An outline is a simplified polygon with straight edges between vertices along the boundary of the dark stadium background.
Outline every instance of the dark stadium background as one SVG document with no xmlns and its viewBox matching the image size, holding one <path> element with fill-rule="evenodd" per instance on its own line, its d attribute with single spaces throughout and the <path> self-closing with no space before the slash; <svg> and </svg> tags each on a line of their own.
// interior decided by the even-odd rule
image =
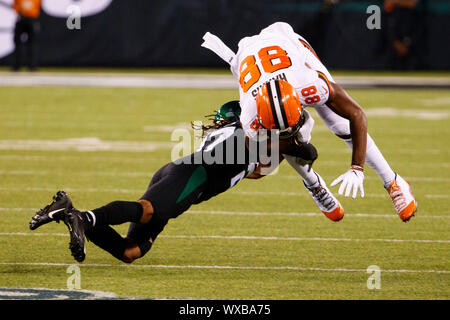
<svg viewBox="0 0 450 320">
<path fill-rule="evenodd" d="M 200 47 L 203 35 L 207 30 L 218 35 L 235 51 L 241 37 L 258 33 L 262 28 L 276 21 L 284 21 L 290 23 L 296 31 L 308 40 L 328 67 L 332 69 L 391 69 L 387 40 L 386 15 L 383 9 L 383 1 L 356 1 L 342 0 L 331 6 L 327 1 L 287 0 L 278 1 L 268 0 L 171 0 L 160 1 L 138 0 L 113 0 L 110 6 L 100 13 L 82 18 L 82 30 L 70 30 L 65 27 L 66 19 L 50 16 L 43 10 L 39 18 L 41 26 L 39 62 L 41 66 L 162 67 L 225 67 L 224 63 L 208 50 Z M 418 6 L 414 33 L 417 53 L 417 69 L 449 70 L 450 64 L 450 1 L 421 0 Z M 369 14 L 365 11 L 370 4 L 382 7 L 381 29 L 370 30 L 365 27 Z M 10 55 L 0 60 L 0 64 L 9 65 L 12 59 Z"/>
</svg>

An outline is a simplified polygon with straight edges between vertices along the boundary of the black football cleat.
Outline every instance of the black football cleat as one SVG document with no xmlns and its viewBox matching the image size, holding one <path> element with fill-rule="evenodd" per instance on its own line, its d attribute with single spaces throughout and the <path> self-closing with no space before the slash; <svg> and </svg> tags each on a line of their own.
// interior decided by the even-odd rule
<svg viewBox="0 0 450 320">
<path fill-rule="evenodd" d="M 59 223 L 60 220 L 63 220 L 65 212 L 73 208 L 72 202 L 68 195 L 63 191 L 58 191 L 54 197 L 53 195 L 53 201 L 48 205 L 44 208 L 38 211 L 32 218 L 29 224 L 29 228 L 32 230 L 38 229 L 37 228 L 52 221 L 55 221 Z"/>
<path fill-rule="evenodd" d="M 80 262 L 84 261 L 86 255 L 85 244 L 85 228 L 82 216 L 81 216 L 79 211 L 73 208 L 64 215 L 64 222 L 67 226 L 69 230 L 70 234 L 70 239 L 69 248 L 72 254 L 76 261 Z"/>
</svg>

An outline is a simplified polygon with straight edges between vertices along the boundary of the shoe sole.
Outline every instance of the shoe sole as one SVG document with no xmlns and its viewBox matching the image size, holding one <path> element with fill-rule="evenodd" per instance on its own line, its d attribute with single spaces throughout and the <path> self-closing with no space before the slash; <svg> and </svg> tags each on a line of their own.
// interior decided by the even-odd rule
<svg viewBox="0 0 450 320">
<path fill-rule="evenodd" d="M 343 219 L 344 215 L 344 210 L 341 204 L 339 203 L 337 208 L 330 212 L 328 212 L 322 211 L 323 214 L 329 219 L 335 222 L 337 222 Z"/>
<path fill-rule="evenodd" d="M 410 216 L 405 219 L 402 219 L 402 221 L 406 223 L 407 222 L 409 222 L 411 218 L 415 216 L 416 211 L 417 213 L 418 205 L 418 204 L 419 203 L 415 202 L 415 208 L 413 212 Z"/>
<path fill-rule="evenodd" d="M 76 235 L 73 229 L 71 221 L 71 217 L 69 216 L 67 221 L 65 221 L 66 224 L 69 230 L 70 236 L 69 248 L 71 251 L 72 256 L 74 257 L 76 261 L 81 262 L 85 261 L 85 255 L 86 257 L 85 250 L 84 239 L 79 239 Z"/>
<path fill-rule="evenodd" d="M 52 204 L 51 202 L 49 206 L 50 206 L 59 201 L 61 201 L 65 198 L 66 198 L 65 209 L 69 209 L 73 207 L 71 199 L 68 196 L 64 191 L 58 191 L 54 197 L 53 195 Z M 42 220 L 35 220 L 34 218 L 42 209 L 41 210 L 37 212 L 30 222 L 29 225 L 30 230 L 35 230 L 43 225 L 53 221 L 59 222 L 59 220 L 49 219 L 47 221 L 40 219 Z M 44 213 L 48 215 L 50 208 Z"/>
<path fill-rule="evenodd" d="M 81 263 L 82 262 L 85 260 L 85 255 L 84 251 L 81 247 L 77 240 L 74 240 L 71 236 L 71 241 L 69 244 L 69 248 L 71 251 L 72 255 L 76 261 Z"/>
</svg>

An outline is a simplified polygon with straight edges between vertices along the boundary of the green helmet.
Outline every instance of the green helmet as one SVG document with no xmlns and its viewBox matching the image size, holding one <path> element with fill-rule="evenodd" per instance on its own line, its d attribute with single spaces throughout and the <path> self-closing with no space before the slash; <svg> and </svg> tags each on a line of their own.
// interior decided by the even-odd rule
<svg viewBox="0 0 450 320">
<path fill-rule="evenodd" d="M 239 102 L 240 101 L 235 100 L 234 101 L 230 101 L 221 106 L 219 110 L 217 112 L 215 116 L 215 120 L 219 120 L 223 119 L 228 121 L 233 122 L 239 121 L 239 119 L 241 112 L 241 108 Z"/>
</svg>

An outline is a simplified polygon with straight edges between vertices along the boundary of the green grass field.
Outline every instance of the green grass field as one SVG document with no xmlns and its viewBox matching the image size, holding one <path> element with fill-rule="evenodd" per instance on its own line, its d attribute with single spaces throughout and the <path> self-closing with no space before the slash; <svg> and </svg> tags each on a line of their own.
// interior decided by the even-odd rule
<svg viewBox="0 0 450 320">
<path fill-rule="evenodd" d="M 87 243 L 87 258 L 81 265 L 81 289 L 113 292 L 122 297 L 224 299 L 450 299 L 450 176 L 449 171 L 450 155 L 447 140 L 450 136 L 449 118 L 450 90 L 350 90 L 351 95 L 367 110 L 370 132 L 392 167 L 410 182 L 419 204 L 419 212 L 409 223 L 404 223 L 396 216 L 390 199 L 377 175 L 369 167 L 366 172 L 364 199 L 339 198 L 347 214 L 341 222 L 334 223 L 320 213 L 293 169 L 283 162 L 277 174 L 258 180 L 243 181 L 231 190 L 207 202 L 191 207 L 190 211 L 171 221 L 145 257 L 130 265 L 118 261 L 91 243 Z M 136 200 L 144 192 L 153 173 L 171 159 L 171 129 L 194 120 L 199 120 L 226 101 L 238 98 L 235 90 L 211 90 L 37 87 L 0 87 L 0 287 L 67 289 L 67 267 L 75 263 L 68 248 L 69 238 L 65 224 L 48 224 L 33 232 L 29 230 L 28 224 L 35 211 L 45 206 L 57 190 L 66 189 L 78 209 L 93 209 L 114 200 Z M 314 168 L 329 182 L 349 168 L 351 154 L 349 148 L 326 128 L 313 110 L 316 122 L 312 141 L 320 153 Z M 371 264 L 381 268 L 381 288 L 369 290 L 366 284 L 370 275 L 365 271 Z M 94 138 L 93 150 L 76 150 L 84 145 L 75 138 Z M 127 224 L 116 228 L 126 234 Z M 134 149 L 124 150 L 124 145 L 133 145 Z M 143 152 L 136 151 L 141 147 L 148 148 Z"/>
</svg>

